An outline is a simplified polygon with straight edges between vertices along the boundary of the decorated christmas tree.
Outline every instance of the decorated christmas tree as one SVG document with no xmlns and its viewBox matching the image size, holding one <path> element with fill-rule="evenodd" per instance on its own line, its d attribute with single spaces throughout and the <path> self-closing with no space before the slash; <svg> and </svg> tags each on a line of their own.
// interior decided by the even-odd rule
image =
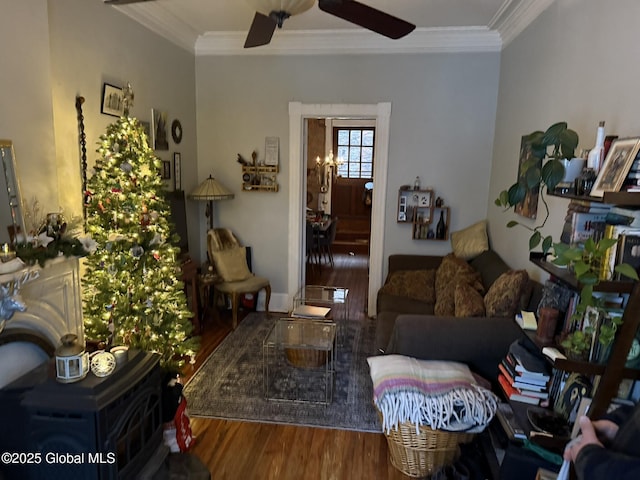
<svg viewBox="0 0 640 480">
<path fill-rule="evenodd" d="M 87 268 L 83 278 L 84 294 L 84 318 L 86 334 L 89 339 L 105 340 L 112 345 L 124 345 L 161 355 L 161 364 L 169 369 L 175 369 L 194 357 L 198 341 L 190 336 L 192 326 L 179 271 L 177 237 L 172 234 L 168 207 L 160 174 L 161 163 L 148 145 L 145 133 L 139 122 L 125 113 L 117 122 L 109 126 L 97 150 L 101 158 L 97 160 L 94 173 L 87 183 L 86 202 L 87 216 L 86 231 L 97 243 L 96 252 L 87 257 Z"/>
</svg>

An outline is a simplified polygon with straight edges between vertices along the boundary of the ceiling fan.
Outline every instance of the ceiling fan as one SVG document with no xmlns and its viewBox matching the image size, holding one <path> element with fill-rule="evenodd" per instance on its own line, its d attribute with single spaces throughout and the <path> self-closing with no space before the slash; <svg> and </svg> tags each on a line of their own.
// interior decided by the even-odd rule
<svg viewBox="0 0 640 480">
<path fill-rule="evenodd" d="M 354 0 L 318 0 L 318 7 L 323 11 L 392 39 L 398 39 L 405 36 L 415 29 L 415 25 L 369 6 Z M 292 16 L 305 12 L 313 6 L 316 0 L 246 0 L 255 8 L 256 13 L 244 44 L 244 48 L 249 48 L 269 44 L 276 28 L 282 28 L 284 20 Z"/>
</svg>

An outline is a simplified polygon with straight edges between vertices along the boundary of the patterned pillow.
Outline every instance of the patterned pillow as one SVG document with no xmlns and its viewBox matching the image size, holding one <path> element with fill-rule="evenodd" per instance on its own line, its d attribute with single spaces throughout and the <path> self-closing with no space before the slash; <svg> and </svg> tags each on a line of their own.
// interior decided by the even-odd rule
<svg viewBox="0 0 640 480">
<path fill-rule="evenodd" d="M 484 300 L 481 294 L 468 284 L 458 282 L 455 287 L 454 303 L 455 305 L 455 317 L 480 317 L 485 316 L 485 309 Z"/>
<path fill-rule="evenodd" d="M 399 270 L 391 273 L 385 284 L 380 290 L 384 293 L 405 297 L 433 304 L 435 301 L 435 270 Z"/>
<path fill-rule="evenodd" d="M 453 254 L 449 254 L 443 258 L 441 264 L 436 272 L 435 288 L 436 298 L 434 313 L 439 316 L 455 316 L 455 287 L 457 283 L 464 283 L 470 285 L 479 292 L 483 293 L 484 289 L 480 273 L 476 271 L 465 261 L 457 257 Z"/>
<path fill-rule="evenodd" d="M 529 280 L 528 274 L 526 270 L 510 270 L 499 276 L 493 284 L 492 284 L 484 298 L 484 302 L 487 316 L 506 317 L 510 317 L 515 315 L 519 307 L 519 302 L 523 292 Z"/>
</svg>

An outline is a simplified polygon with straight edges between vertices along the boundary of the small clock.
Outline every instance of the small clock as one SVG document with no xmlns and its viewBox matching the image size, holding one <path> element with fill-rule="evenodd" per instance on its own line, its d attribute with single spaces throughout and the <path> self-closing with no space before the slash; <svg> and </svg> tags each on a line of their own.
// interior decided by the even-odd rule
<svg viewBox="0 0 640 480">
<path fill-rule="evenodd" d="M 174 119 L 172 123 L 171 128 L 171 133 L 173 141 L 177 144 L 180 144 L 182 139 L 183 132 L 182 128 L 181 123 L 178 119 Z"/>
</svg>

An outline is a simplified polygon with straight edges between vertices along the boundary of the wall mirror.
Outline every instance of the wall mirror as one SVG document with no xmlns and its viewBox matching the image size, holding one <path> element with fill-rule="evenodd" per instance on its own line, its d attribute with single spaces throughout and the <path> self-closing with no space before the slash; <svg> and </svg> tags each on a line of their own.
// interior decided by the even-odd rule
<svg viewBox="0 0 640 480">
<path fill-rule="evenodd" d="M 2 168 L 3 172 L 0 176 L 0 244 L 8 243 L 14 244 L 16 240 L 14 232 L 26 232 L 24 221 L 24 215 L 22 201 L 16 171 L 16 163 L 14 150 L 12 140 L 0 140 L 0 158 L 2 162 Z"/>
</svg>

